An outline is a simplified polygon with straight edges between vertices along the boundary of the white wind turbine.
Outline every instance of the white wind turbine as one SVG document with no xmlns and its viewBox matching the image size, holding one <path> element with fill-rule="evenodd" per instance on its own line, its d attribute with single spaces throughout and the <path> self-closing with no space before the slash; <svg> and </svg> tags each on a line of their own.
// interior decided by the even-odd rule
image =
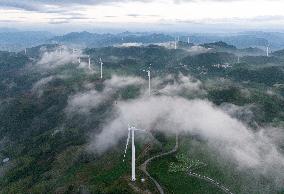
<svg viewBox="0 0 284 194">
<path fill-rule="evenodd" d="M 150 69 L 151 67 L 151 63 L 150 66 L 148 69 L 149 70 L 144 70 L 142 71 L 147 72 L 148 78 L 148 92 L 150 97 L 151 95 L 151 73 Z"/>
<path fill-rule="evenodd" d="M 89 70 L 93 70 L 91 68 L 91 59 L 89 55 L 88 58 L 88 66 Z"/>
<path fill-rule="evenodd" d="M 102 80 L 103 76 L 103 71 L 102 73 L 103 69 L 103 63 L 101 57 L 100 60 L 100 75 Z"/>
<path fill-rule="evenodd" d="M 124 157 L 123 162 L 125 161 L 126 154 L 130 138 L 131 135 L 132 152 L 132 161 L 131 165 L 132 171 L 131 175 L 132 173 L 131 179 L 132 181 L 136 181 L 135 164 L 135 159 L 136 161 L 135 154 L 135 144 L 134 139 L 135 131 L 145 131 L 145 130 L 134 128 L 136 127 L 130 127 L 130 125 L 128 125 L 128 135 L 126 144 L 124 153 Z"/>
</svg>

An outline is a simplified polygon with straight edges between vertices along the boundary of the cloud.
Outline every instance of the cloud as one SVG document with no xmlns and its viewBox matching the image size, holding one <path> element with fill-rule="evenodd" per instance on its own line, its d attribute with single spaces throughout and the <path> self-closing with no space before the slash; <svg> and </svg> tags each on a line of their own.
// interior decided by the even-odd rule
<svg viewBox="0 0 284 194">
<path fill-rule="evenodd" d="M 83 1 L 77 0 L 56 0 L 58 1 L 50 0 L 44 0 L 40 1 L 34 0 L 25 1 L 21 0 L 1 0 L 0 3 L 0 7 L 4 7 L 19 9 L 27 11 L 31 11 L 47 13 L 53 13 L 66 12 L 68 9 L 65 8 L 65 6 L 69 6 L 69 7 L 77 5 L 95 5 L 111 3 L 113 3 L 126 2 L 130 0 L 87 0 Z M 139 0 L 142 1 L 144 0 Z"/>
<path fill-rule="evenodd" d="M 264 132 L 269 129 L 259 129 L 255 132 L 240 121 L 232 117 L 221 109 L 215 106 L 211 102 L 204 100 L 189 100 L 179 97 L 153 96 L 151 98 L 143 97 L 131 101 L 123 102 L 118 102 L 114 112 L 115 118 L 109 122 L 103 128 L 101 133 L 97 134 L 91 140 L 89 148 L 100 153 L 116 145 L 121 138 L 126 136 L 128 124 L 134 125 L 138 128 L 149 130 L 158 130 L 170 134 L 186 132 L 200 137 L 217 153 L 235 163 L 239 169 L 243 170 L 250 169 L 256 170 L 258 173 L 273 177 L 277 183 L 281 183 L 284 177 L 283 173 L 284 171 L 284 157 L 278 150 L 273 140 Z"/>
<path fill-rule="evenodd" d="M 190 76 L 191 75 L 185 76 L 181 73 L 176 77 L 172 76 L 174 75 L 169 75 L 165 77 L 161 78 L 155 78 L 152 80 L 152 84 L 154 88 L 157 88 L 156 93 L 165 95 L 169 95 L 173 96 L 174 95 L 178 95 L 183 93 L 190 94 L 195 94 L 202 95 L 206 94 L 206 92 L 203 88 L 201 81 L 198 80 Z"/>
<path fill-rule="evenodd" d="M 246 123 L 249 123 L 254 120 L 254 116 L 255 116 L 252 110 L 253 109 L 257 107 L 254 105 L 238 106 L 233 104 L 227 103 L 223 103 L 220 108 L 226 112 L 228 114 L 233 117 L 243 121 Z"/>
<path fill-rule="evenodd" d="M 87 114 L 91 110 L 108 101 L 118 91 L 128 86 L 134 85 L 141 86 L 146 84 L 145 80 L 138 77 L 128 76 L 124 77 L 122 76 L 114 75 L 109 79 L 104 81 L 104 89 L 100 92 L 96 90 L 89 87 L 91 84 L 87 83 L 84 88 L 88 88 L 89 90 L 85 92 L 81 92 L 74 95 L 69 98 L 68 103 L 66 110 L 67 114 L 74 113 L 80 113 Z M 176 95 L 184 93 L 193 93 L 196 95 L 203 95 L 206 93 L 203 89 L 200 81 L 193 78 L 194 77 L 186 76 L 181 74 L 176 77 L 169 75 L 162 78 L 154 78 L 151 83 L 153 89 L 152 93 L 167 95 Z M 148 96 L 148 88 L 141 87 L 141 92 L 143 96 Z"/>
<path fill-rule="evenodd" d="M 68 48 L 64 47 L 59 47 L 55 50 L 50 52 L 48 51 L 44 52 L 41 58 L 37 63 L 36 66 L 42 69 L 52 69 L 65 65 L 69 63 L 72 63 L 77 60 L 77 58 L 80 54 L 80 52 L 76 53 L 72 53 Z"/>
<path fill-rule="evenodd" d="M 45 13 L 60 13 L 69 12 L 69 9 L 68 9 L 61 5 L 61 6 L 53 1 L 37 1 L 33 0 L 29 1 L 13 0 L 1 0 L 0 3 L 0 7 L 5 8 L 12 8 L 20 10 L 36 12 Z"/>
<path fill-rule="evenodd" d="M 66 20 L 55 20 L 53 19 L 49 21 L 49 24 L 63 24 L 70 23 L 70 21 Z"/>
<path fill-rule="evenodd" d="M 85 1 L 77 0 L 56 0 L 58 1 L 50 0 L 40 0 L 42 1 L 32 0 L 27 1 L 19 0 L 1 0 L 0 3 L 0 7 L 7 7 L 25 10 L 26 11 L 34 11 L 48 13 L 58 13 L 63 11 L 67 11 L 66 6 L 70 7 L 78 5 L 93 5 L 112 4 L 119 3 L 136 2 L 140 2 L 151 3 L 154 1 L 150 0 L 83 0 Z M 178 4 L 186 2 L 204 2 L 204 0 L 163 0 L 166 2 L 173 2 Z M 208 1 L 225 2 L 240 1 L 242 0 L 206 0 Z M 129 14 L 134 16 L 134 18 L 136 14 Z M 255 0 L 250 0 L 253 1 Z"/>
<path fill-rule="evenodd" d="M 39 97 L 42 96 L 45 85 L 54 79 L 54 76 L 50 76 L 43 78 L 35 83 L 34 85 L 33 83 L 32 92 L 36 93 Z"/>
<path fill-rule="evenodd" d="M 126 87 L 132 85 L 140 85 L 144 83 L 145 82 L 143 79 L 136 77 L 129 76 L 125 77 L 121 77 L 116 75 L 113 75 L 111 79 L 104 81 L 104 88 L 102 92 L 100 92 L 94 89 L 92 89 L 86 92 L 76 94 L 70 97 L 68 101 L 68 105 L 66 109 L 67 114 L 78 113 L 88 114 L 90 111 L 91 110 L 97 107 L 101 104 L 108 101 L 118 90 Z"/>
</svg>

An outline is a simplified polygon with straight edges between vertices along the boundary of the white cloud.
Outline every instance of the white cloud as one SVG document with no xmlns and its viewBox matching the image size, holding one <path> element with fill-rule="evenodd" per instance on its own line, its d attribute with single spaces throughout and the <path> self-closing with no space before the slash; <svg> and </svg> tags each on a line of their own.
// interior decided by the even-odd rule
<svg viewBox="0 0 284 194">
<path fill-rule="evenodd" d="M 166 95 L 177 95 L 182 93 L 201 94 L 205 94 L 206 92 L 203 88 L 201 81 L 195 79 L 189 75 L 185 76 L 181 74 L 180 74 L 175 78 L 171 75 L 169 75 L 161 79 L 162 78 L 154 78 L 152 82 L 154 88 L 158 88 L 156 92 L 159 93 Z"/>
<path fill-rule="evenodd" d="M 111 79 L 107 80 L 104 82 L 104 86 L 105 86 L 102 92 L 100 92 L 94 89 L 92 89 L 86 92 L 76 94 L 70 97 L 68 101 L 68 105 L 66 109 L 66 111 L 68 114 L 77 112 L 82 113 L 88 113 L 91 109 L 95 108 L 101 104 L 108 101 L 118 90 L 126 87 L 132 85 L 140 85 L 144 83 L 144 82 L 145 81 L 140 78 L 128 76 L 126 77 L 122 77 L 115 75 L 113 75 Z"/>
<path fill-rule="evenodd" d="M 51 21 L 54 23 L 63 22 L 88 25 L 90 22 L 95 23 L 101 22 L 114 23 L 150 23 L 154 24 L 169 23 L 174 23 L 177 21 L 191 21 L 194 23 L 212 24 L 217 23 L 236 23 L 242 25 L 250 25 L 254 24 L 261 25 L 276 25 L 280 23 L 284 23 L 283 5 L 283 1 L 277 0 L 272 1 L 268 0 L 244 0 L 226 1 L 219 0 L 205 1 L 201 0 L 185 1 L 160 0 L 150 1 L 132 1 L 128 0 L 122 1 L 117 1 L 113 0 L 107 1 L 43 1 L 31 1 L 27 2 L 16 0 L 11 1 L 4 1 L 0 2 L 3 13 L 7 10 L 9 11 L 0 15 L 0 20 L 15 19 L 22 22 L 31 23 L 48 23 Z M 82 19 L 71 19 L 76 15 L 83 16 Z M 67 18 L 59 21 L 56 20 L 59 16 Z M 110 15 L 114 17 L 106 17 Z M 19 19 L 24 17 L 26 19 Z"/>
<path fill-rule="evenodd" d="M 53 69 L 66 64 L 76 62 L 78 57 L 80 53 L 74 53 L 74 54 L 66 48 L 65 47 L 63 48 L 59 48 L 54 51 L 48 52 L 44 52 L 41 58 L 37 63 L 37 66 L 44 69 Z"/>
<path fill-rule="evenodd" d="M 284 156 L 279 152 L 277 147 L 271 137 L 267 136 L 263 131 L 267 130 L 261 129 L 257 132 L 255 132 L 237 119 L 233 118 L 222 110 L 216 107 L 210 102 L 202 100 L 189 100 L 178 97 L 167 97 L 163 96 L 150 98 L 144 97 L 135 100 L 124 102 L 119 102 L 116 106 L 116 110 L 114 114 L 116 118 L 108 123 L 103 129 L 101 133 L 96 135 L 94 139 L 91 140 L 90 149 L 102 152 L 116 145 L 120 139 L 127 134 L 127 125 L 130 124 L 142 129 L 151 130 L 159 130 L 168 133 L 183 132 L 187 132 L 193 135 L 197 135 L 207 142 L 210 147 L 222 156 L 232 161 L 237 165 L 239 169 L 254 169 L 259 173 L 272 176 L 278 184 L 284 177 L 283 173 L 284 167 Z"/>
<path fill-rule="evenodd" d="M 33 83 L 32 92 L 36 93 L 39 97 L 42 96 L 44 87 L 45 87 L 45 85 L 54 79 L 54 76 L 50 76 L 46 77 L 38 81 L 34 84 Z"/>
</svg>

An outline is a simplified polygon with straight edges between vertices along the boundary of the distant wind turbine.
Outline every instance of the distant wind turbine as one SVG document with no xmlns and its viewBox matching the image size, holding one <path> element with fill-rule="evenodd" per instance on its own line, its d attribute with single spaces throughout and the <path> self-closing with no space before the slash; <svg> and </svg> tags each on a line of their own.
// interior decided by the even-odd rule
<svg viewBox="0 0 284 194">
<path fill-rule="evenodd" d="M 101 80 L 103 77 L 103 63 L 101 57 L 100 59 L 100 72 Z"/>
<path fill-rule="evenodd" d="M 146 72 L 147 72 L 148 78 L 148 92 L 150 97 L 151 95 L 151 73 L 150 68 L 151 70 L 151 63 L 150 66 L 148 69 L 149 70 L 142 70 Z"/>
<path fill-rule="evenodd" d="M 266 56 L 269 57 L 269 46 L 267 46 L 266 51 Z"/>
<path fill-rule="evenodd" d="M 88 66 L 89 70 L 93 70 L 91 68 L 91 59 L 89 55 L 88 58 Z"/>
</svg>

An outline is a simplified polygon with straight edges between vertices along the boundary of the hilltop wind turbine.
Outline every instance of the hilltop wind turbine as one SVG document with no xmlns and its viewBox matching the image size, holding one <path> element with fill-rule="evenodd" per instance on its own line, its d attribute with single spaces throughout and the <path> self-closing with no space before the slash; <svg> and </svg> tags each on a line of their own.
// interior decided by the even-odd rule
<svg viewBox="0 0 284 194">
<path fill-rule="evenodd" d="M 188 37 L 187 42 L 189 46 L 190 43 L 190 37 Z"/>
<path fill-rule="evenodd" d="M 266 56 L 269 57 L 269 44 L 266 49 Z"/>
<path fill-rule="evenodd" d="M 151 63 L 150 66 L 148 69 L 149 70 L 144 70 L 142 71 L 147 72 L 148 78 L 148 92 L 150 97 L 151 95 L 151 73 L 150 69 L 151 67 Z"/>
<path fill-rule="evenodd" d="M 100 60 L 100 75 L 102 80 L 103 76 L 103 71 L 102 73 L 103 69 L 103 63 L 101 57 Z"/>
<path fill-rule="evenodd" d="M 88 57 L 88 66 L 89 70 L 93 70 L 91 68 L 91 59 L 92 58 Z"/>
<path fill-rule="evenodd" d="M 145 131 L 145 130 L 134 128 L 136 127 L 130 127 L 130 125 L 128 125 L 128 135 L 126 144 L 124 153 L 124 157 L 123 162 L 125 161 L 126 154 L 130 138 L 131 135 L 132 152 L 132 161 L 131 168 L 132 166 L 132 171 L 131 175 L 132 173 L 131 179 L 132 181 L 136 181 L 135 166 L 135 159 L 136 161 L 135 154 L 135 144 L 134 139 L 135 131 Z"/>
</svg>

